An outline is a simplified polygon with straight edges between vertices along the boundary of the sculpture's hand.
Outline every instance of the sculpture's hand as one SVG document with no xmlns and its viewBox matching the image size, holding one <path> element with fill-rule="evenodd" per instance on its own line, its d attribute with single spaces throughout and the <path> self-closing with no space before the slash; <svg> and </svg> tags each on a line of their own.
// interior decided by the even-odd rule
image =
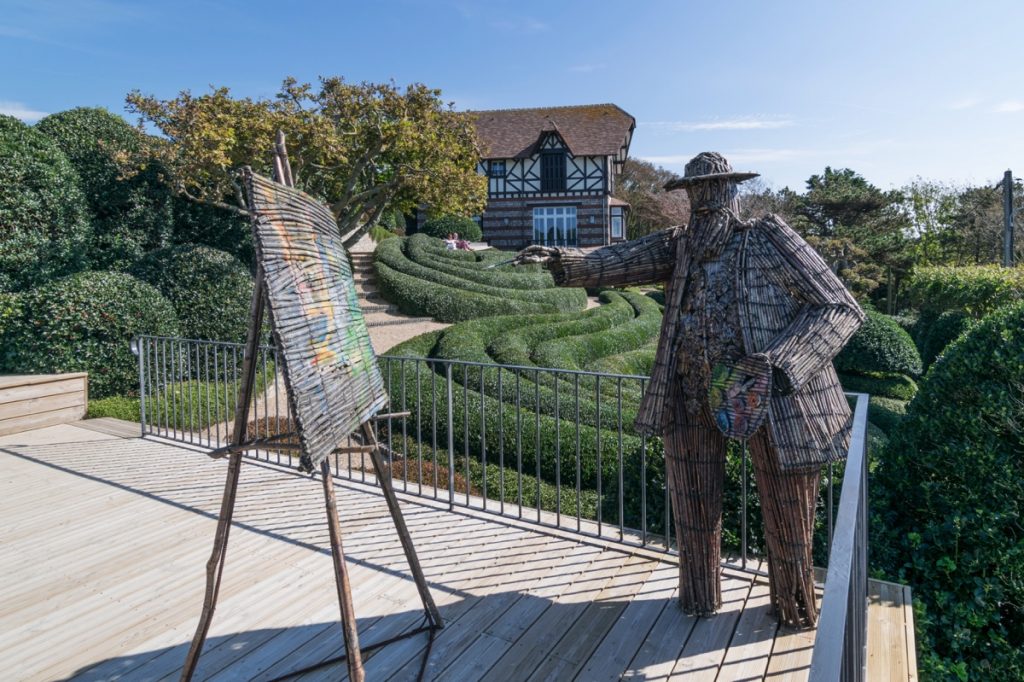
<svg viewBox="0 0 1024 682">
<path fill-rule="evenodd" d="M 538 245 L 532 245 L 519 252 L 513 262 L 515 266 L 538 263 L 542 264 L 546 266 L 560 258 L 560 253 L 557 248 Z"/>
</svg>

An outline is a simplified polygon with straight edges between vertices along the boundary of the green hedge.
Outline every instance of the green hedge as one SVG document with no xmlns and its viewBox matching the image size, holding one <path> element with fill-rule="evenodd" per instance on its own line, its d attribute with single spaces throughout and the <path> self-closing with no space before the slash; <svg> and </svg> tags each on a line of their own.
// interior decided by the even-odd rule
<svg viewBox="0 0 1024 682">
<path fill-rule="evenodd" d="M 918 384 L 910 377 L 897 373 L 874 372 L 861 374 L 851 374 L 843 373 L 839 374 L 840 383 L 846 392 L 866 393 L 876 396 L 906 401 L 912 400 L 918 390 Z"/>
<path fill-rule="evenodd" d="M 230 254 L 207 247 L 186 245 L 157 250 L 149 254 L 131 269 L 131 274 L 156 287 L 173 305 L 180 321 L 182 332 L 186 338 L 235 342 L 244 342 L 248 328 L 253 282 L 248 270 Z"/>
<path fill-rule="evenodd" d="M 1021 679 L 1024 674 L 1024 536 L 1020 523 L 1024 507 L 1024 304 L 1017 304 L 988 316 L 950 346 L 929 371 L 898 432 L 894 436 L 874 482 L 881 503 L 876 504 L 875 561 L 894 578 L 911 585 L 920 608 L 916 612 L 921 673 L 933 679 L 953 677 L 987 679 Z"/>
<path fill-rule="evenodd" d="M 891 398 L 872 396 L 869 403 L 869 421 L 875 424 L 889 436 L 894 436 L 898 430 L 905 416 L 908 402 Z"/>
<path fill-rule="evenodd" d="M 174 209 L 173 192 L 161 178 L 162 172 L 158 164 L 150 163 L 140 172 L 130 177 L 124 177 L 117 156 L 137 154 L 142 147 L 143 135 L 122 118 L 104 109 L 80 107 L 44 117 L 36 126 L 62 149 L 77 172 L 94 221 L 93 237 L 89 252 L 89 258 L 92 269 L 125 270 L 148 251 L 168 245 L 172 238 L 174 226 Z"/>
<path fill-rule="evenodd" d="M 979 318 L 1007 304 L 1024 299 L 1024 267 L 1007 268 L 992 265 L 986 266 L 951 267 L 926 267 L 916 268 L 906 285 L 908 302 L 925 314 L 934 318 L 948 310 L 964 310 L 975 318 Z"/>
<path fill-rule="evenodd" d="M 86 418 L 115 418 L 127 421 L 140 422 L 140 399 L 136 397 L 116 396 L 108 397 L 89 401 L 86 413 Z"/>
<path fill-rule="evenodd" d="M 409 259 L 404 252 L 407 239 L 396 239 L 383 242 L 376 247 L 374 254 L 374 261 L 426 282 L 478 294 L 530 303 L 537 303 L 549 306 L 556 311 L 570 311 L 583 309 L 586 304 L 586 295 L 583 289 L 565 288 L 511 290 L 500 284 L 490 285 L 472 281 L 461 277 L 441 272 L 430 267 L 421 265 Z"/>
<path fill-rule="evenodd" d="M 22 312 L 11 324 L 4 338 L 0 369 L 14 373 L 53 373 L 88 371 L 90 394 L 97 398 L 135 392 L 138 386 L 138 364 L 129 347 L 130 338 L 139 334 L 176 336 L 180 334 L 180 326 L 173 307 L 155 288 L 124 273 L 86 272 L 55 281 L 24 294 Z"/>
<path fill-rule="evenodd" d="M 22 291 L 85 268 L 91 231 L 87 206 L 76 171 L 62 150 L 46 135 L 10 116 L 0 115 L 0 291 Z"/>
<path fill-rule="evenodd" d="M 421 233 L 430 236 L 443 239 L 450 233 L 458 233 L 461 239 L 473 242 L 479 242 L 482 238 L 482 232 L 479 225 L 468 217 L 448 215 L 428 219 L 421 228 Z"/>
<path fill-rule="evenodd" d="M 492 269 L 482 269 L 476 261 L 471 264 L 466 260 L 448 258 L 446 254 L 466 252 L 453 251 L 441 252 L 426 247 L 433 239 L 424 235 L 413 235 L 406 240 L 405 249 L 407 257 L 412 261 L 420 265 L 471 281 L 493 286 L 515 289 L 550 289 L 555 287 L 553 278 L 546 272 L 525 272 L 510 265 Z"/>
<path fill-rule="evenodd" d="M 922 373 L 922 361 L 916 346 L 908 333 L 892 318 L 883 314 L 869 310 L 865 321 L 834 360 L 834 365 L 839 372 L 850 373 L 881 372 L 893 372 L 916 376 Z"/>
<path fill-rule="evenodd" d="M 926 367 L 931 365 L 950 343 L 960 336 L 971 326 L 973 319 L 965 311 L 957 310 L 947 310 L 930 322 L 927 329 L 923 333 L 923 338 L 920 344 L 922 359 Z"/>
</svg>

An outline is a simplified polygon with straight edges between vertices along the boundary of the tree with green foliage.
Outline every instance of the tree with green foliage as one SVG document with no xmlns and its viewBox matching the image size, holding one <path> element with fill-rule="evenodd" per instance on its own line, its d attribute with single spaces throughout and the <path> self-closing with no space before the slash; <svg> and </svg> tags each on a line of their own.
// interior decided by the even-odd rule
<svg viewBox="0 0 1024 682">
<path fill-rule="evenodd" d="M 685 191 L 666 192 L 663 185 L 679 176 L 674 173 L 641 159 L 627 158 L 616 178 L 614 195 L 630 204 L 630 208 L 626 215 L 626 239 L 635 239 L 673 225 L 685 225 L 689 218 L 689 200 Z"/>
<path fill-rule="evenodd" d="M 834 170 L 827 166 L 822 175 L 813 175 L 807 182 L 807 192 L 794 198 L 793 209 L 795 216 L 793 227 L 808 240 L 856 295 L 863 298 L 875 291 L 884 280 L 889 284 L 889 301 L 893 300 L 898 277 L 909 270 L 912 260 L 907 230 L 907 219 L 898 209 L 902 202 L 902 195 L 896 191 L 884 192 L 850 169 Z"/>
<path fill-rule="evenodd" d="M 139 154 L 145 143 L 145 136 L 122 118 L 104 109 L 81 107 L 46 116 L 35 127 L 49 137 L 62 149 L 78 174 L 93 221 L 93 234 L 89 252 L 90 266 L 96 269 L 125 270 L 148 251 L 167 245 L 171 241 L 174 223 L 173 194 L 162 180 L 160 165 L 151 161 L 130 177 L 123 177 L 118 160 Z"/>
<path fill-rule="evenodd" d="M 428 219 L 422 227 L 421 232 L 429 236 L 444 239 L 450 234 L 457 233 L 463 239 L 469 241 L 479 241 L 483 238 L 480 226 L 469 217 L 447 215 Z"/>
<path fill-rule="evenodd" d="M 91 231 L 87 207 L 75 169 L 59 146 L 41 132 L 10 116 L 0 115 L 0 291 L 21 291 L 84 268 L 87 264 L 87 248 Z"/>
<path fill-rule="evenodd" d="M 481 212 L 486 196 L 486 179 L 475 171 L 478 158 L 473 122 L 442 102 L 439 91 L 417 83 L 401 90 L 393 84 L 351 84 L 338 77 L 322 78 L 316 87 L 287 78 L 274 99 L 235 98 L 227 88 L 214 88 L 207 94 L 196 96 L 186 90 L 170 101 L 134 92 L 127 97 L 128 108 L 166 137 L 146 150 L 162 162 L 176 191 L 198 201 L 244 213 L 244 198 L 235 170 L 247 164 L 261 174 L 271 174 L 275 134 L 281 129 L 288 137 L 288 152 L 297 186 L 326 203 L 333 211 L 348 247 L 377 222 L 386 209 L 408 212 L 425 203 L 439 213 L 471 215 Z"/>
</svg>

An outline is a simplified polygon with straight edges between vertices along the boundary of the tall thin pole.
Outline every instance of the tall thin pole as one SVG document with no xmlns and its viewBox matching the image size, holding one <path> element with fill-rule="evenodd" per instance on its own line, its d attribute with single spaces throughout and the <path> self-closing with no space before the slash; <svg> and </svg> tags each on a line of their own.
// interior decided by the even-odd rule
<svg viewBox="0 0 1024 682">
<path fill-rule="evenodd" d="M 1004 238 L 1004 244 L 1003 267 L 1013 267 L 1014 263 L 1014 237 L 1013 214 L 1013 178 L 1011 170 L 1006 170 L 1003 178 Z"/>
</svg>

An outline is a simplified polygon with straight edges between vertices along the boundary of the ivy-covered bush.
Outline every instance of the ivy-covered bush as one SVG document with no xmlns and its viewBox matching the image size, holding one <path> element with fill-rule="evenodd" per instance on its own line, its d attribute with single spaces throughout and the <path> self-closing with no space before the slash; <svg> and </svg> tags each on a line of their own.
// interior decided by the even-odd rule
<svg viewBox="0 0 1024 682">
<path fill-rule="evenodd" d="M 908 282 L 906 292 L 909 303 L 920 310 L 923 317 L 934 319 L 947 310 L 963 310 L 977 319 L 1009 303 L 1024 300 L 1024 267 L 1004 268 L 993 265 L 983 266 L 953 267 L 917 267 Z"/>
<path fill-rule="evenodd" d="M 91 232 L 87 206 L 74 168 L 62 150 L 46 135 L 10 116 L 0 115 L 0 291 L 21 291 L 84 268 L 87 264 L 87 248 Z"/>
<path fill-rule="evenodd" d="M 15 293 L 10 293 L 0 292 L 0 346 L 3 346 L 3 338 L 7 330 L 13 322 L 20 316 L 23 303 L 22 295 Z"/>
<path fill-rule="evenodd" d="M 923 339 L 920 345 L 922 358 L 926 367 L 931 365 L 947 346 L 969 328 L 974 319 L 965 312 L 960 310 L 947 310 L 934 319 L 923 333 Z"/>
<path fill-rule="evenodd" d="M 89 254 L 90 265 L 95 269 L 126 269 L 146 252 L 169 244 L 172 236 L 174 217 L 172 192 L 161 179 L 159 166 L 150 163 L 138 173 L 125 177 L 118 158 L 139 153 L 143 135 L 120 117 L 102 108 L 81 107 L 50 115 L 42 119 L 35 127 L 60 146 L 76 170 L 92 216 L 94 228 Z"/>
<path fill-rule="evenodd" d="M 1024 533 L 1019 522 L 1024 514 L 1024 304 L 1017 304 L 990 315 L 953 343 L 932 366 L 885 456 L 873 483 L 880 500 L 873 505 L 877 517 L 875 558 L 893 578 L 909 583 L 920 606 L 915 615 L 921 671 L 930 678 L 993 679 L 1024 679 Z"/>
<path fill-rule="evenodd" d="M 835 367 L 839 372 L 853 373 L 876 372 L 893 372 L 916 376 L 922 373 L 922 363 L 920 355 L 910 335 L 892 318 L 880 313 L 869 310 L 865 321 L 834 360 Z"/>
<path fill-rule="evenodd" d="M 469 241 L 480 241 L 482 237 L 482 231 L 476 222 L 467 217 L 448 215 L 428 219 L 420 230 L 422 234 L 444 239 L 451 233 L 458 233 L 460 238 Z"/>
<path fill-rule="evenodd" d="M 85 272 L 51 282 L 22 295 L 22 312 L 10 325 L 0 352 L 0 370 L 13 373 L 54 373 L 88 371 L 90 396 L 97 398 L 133 393 L 138 387 L 138 365 L 129 345 L 132 337 L 139 334 L 178 336 L 180 332 L 178 320 L 173 307 L 155 288 L 127 274 L 107 272 Z"/>
<path fill-rule="evenodd" d="M 249 311 L 253 282 L 248 270 L 230 254 L 204 246 L 185 245 L 157 250 L 149 254 L 131 269 L 132 274 L 157 288 L 173 305 L 181 324 L 182 333 L 188 338 L 241 342 L 245 340 L 249 319 Z"/>
</svg>

